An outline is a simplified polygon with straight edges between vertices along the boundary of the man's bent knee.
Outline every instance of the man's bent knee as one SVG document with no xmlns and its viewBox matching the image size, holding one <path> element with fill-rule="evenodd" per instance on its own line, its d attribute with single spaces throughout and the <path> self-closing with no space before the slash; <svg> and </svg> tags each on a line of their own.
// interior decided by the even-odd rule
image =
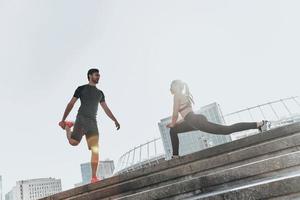
<svg viewBox="0 0 300 200">
<path fill-rule="evenodd" d="M 73 146 L 77 146 L 79 143 L 79 142 L 73 139 L 70 139 L 69 142 L 69 144 Z"/>
</svg>

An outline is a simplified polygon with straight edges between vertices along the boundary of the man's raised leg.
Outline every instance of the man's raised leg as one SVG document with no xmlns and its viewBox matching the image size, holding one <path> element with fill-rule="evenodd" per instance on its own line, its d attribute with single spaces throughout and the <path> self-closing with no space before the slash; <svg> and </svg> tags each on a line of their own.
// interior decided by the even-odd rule
<svg viewBox="0 0 300 200">
<path fill-rule="evenodd" d="M 80 142 L 71 138 L 72 132 L 70 127 L 66 126 L 65 128 L 66 132 L 67 140 L 68 138 L 69 144 L 71 144 L 73 146 L 77 146 Z"/>
</svg>

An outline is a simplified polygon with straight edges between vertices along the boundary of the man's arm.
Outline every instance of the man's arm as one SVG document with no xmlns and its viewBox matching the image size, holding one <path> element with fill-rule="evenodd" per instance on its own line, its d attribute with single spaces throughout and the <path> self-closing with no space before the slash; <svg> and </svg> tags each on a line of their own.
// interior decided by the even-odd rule
<svg viewBox="0 0 300 200">
<path fill-rule="evenodd" d="M 100 103 L 100 104 L 103 109 L 108 117 L 114 121 L 118 131 L 120 129 L 120 125 L 119 123 L 111 111 L 107 105 L 105 101 L 101 102 Z"/>
<path fill-rule="evenodd" d="M 69 103 L 68 103 L 63 116 L 62 121 L 65 121 L 67 117 L 73 108 L 75 103 L 76 103 L 76 102 L 78 98 L 74 97 L 72 97 L 72 98 Z"/>
<path fill-rule="evenodd" d="M 71 111 L 73 109 L 74 105 L 76 102 L 78 98 L 74 97 L 72 97 L 72 98 L 69 103 L 68 103 L 66 108 L 65 109 L 64 114 L 60 123 L 59 124 L 63 129 L 63 126 L 64 122 Z"/>
<path fill-rule="evenodd" d="M 81 87 L 83 86 L 79 87 L 76 89 L 72 98 L 68 104 L 65 110 L 62 120 L 62 122 L 65 121 L 70 112 L 74 106 L 75 102 L 76 104 L 77 99 L 79 99 L 81 95 L 81 92 L 83 87 Z"/>
</svg>

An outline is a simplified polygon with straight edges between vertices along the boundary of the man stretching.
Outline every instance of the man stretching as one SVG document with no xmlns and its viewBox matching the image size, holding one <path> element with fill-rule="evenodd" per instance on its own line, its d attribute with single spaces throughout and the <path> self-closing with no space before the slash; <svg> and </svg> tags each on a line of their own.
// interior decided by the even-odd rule
<svg viewBox="0 0 300 200">
<path fill-rule="evenodd" d="M 66 108 L 62 119 L 59 123 L 59 126 L 66 131 L 67 138 L 69 142 L 73 147 L 79 144 L 83 136 L 85 135 L 87 142 L 89 151 L 91 149 L 91 161 L 92 175 L 91 184 L 100 180 L 97 176 L 97 170 L 99 158 L 99 134 L 98 130 L 96 117 L 99 103 L 105 112 L 107 116 L 111 118 L 115 123 L 118 131 L 120 129 L 120 125 L 107 105 L 105 101 L 105 97 L 103 92 L 96 87 L 96 85 L 100 78 L 99 69 L 90 69 L 87 74 L 88 79 L 89 83 L 78 87 L 75 92 L 72 98 L 68 104 Z M 70 121 L 65 121 L 67 117 L 71 111 L 78 98 L 80 99 L 81 103 L 76 119 L 74 123 Z M 74 124 L 73 131 L 71 131 L 71 128 Z"/>
</svg>

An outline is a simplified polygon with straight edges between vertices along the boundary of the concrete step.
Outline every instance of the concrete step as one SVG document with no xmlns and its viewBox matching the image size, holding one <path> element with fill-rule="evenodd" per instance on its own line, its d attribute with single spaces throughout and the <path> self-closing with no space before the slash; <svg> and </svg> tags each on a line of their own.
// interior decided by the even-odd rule
<svg viewBox="0 0 300 200">
<path fill-rule="evenodd" d="M 57 194 L 43 199 L 94 199 L 113 198 L 140 192 L 146 190 L 157 187 L 161 187 L 165 185 L 169 185 L 175 182 L 182 181 L 214 172 L 224 169 L 257 161 L 267 158 L 289 153 L 299 150 L 300 140 L 300 122 L 292 125 L 278 128 L 262 134 L 256 135 L 221 145 L 185 156 L 179 159 L 167 161 L 162 161 L 157 165 L 146 168 L 140 169 L 136 171 L 125 174 L 118 175 L 95 184 L 86 185 Z"/>
<path fill-rule="evenodd" d="M 156 174 L 146 177 L 138 181 L 132 181 L 133 186 L 132 186 L 130 191 L 121 193 L 121 192 L 117 195 L 112 196 L 114 199 L 123 195 L 127 195 L 151 189 L 155 187 L 160 187 L 165 185 L 169 185 L 173 183 L 188 180 L 196 177 L 219 173 L 217 172 L 222 171 L 229 169 L 237 169 L 241 166 L 245 166 L 254 163 L 258 163 L 264 160 L 270 160 L 274 158 L 281 157 L 285 155 L 292 155 L 293 152 L 297 153 L 300 148 L 299 144 L 298 146 L 274 152 L 267 152 L 267 154 L 260 156 L 254 157 L 250 159 L 242 160 L 241 161 L 223 165 L 218 167 L 206 168 L 206 166 L 209 167 L 209 163 L 212 159 L 209 159 L 193 163 L 180 167 Z M 104 193 L 108 191 L 113 188 L 107 188 L 101 191 Z M 150 184 L 151 180 L 156 180 L 156 184 Z M 123 186 L 121 185 L 114 187 L 119 189 Z M 99 194 L 99 198 L 103 198 L 103 194 Z M 223 160 L 220 157 L 219 160 Z M 205 163 L 207 160 L 207 166 Z M 260 172 L 264 172 L 261 169 Z M 168 178 L 168 180 L 164 180 Z M 300 135 L 297 136 L 300 137 Z"/>
<path fill-rule="evenodd" d="M 273 198 L 269 198 L 269 200 L 299 200 L 300 198 L 300 193 L 294 193 L 292 194 L 284 195 Z"/>
<path fill-rule="evenodd" d="M 184 199 L 191 200 L 219 200 L 224 199 L 237 200 L 252 199 L 250 200 L 261 199 L 277 199 L 286 200 L 285 196 L 286 197 L 290 196 L 290 198 L 297 198 L 297 192 L 299 195 L 300 189 L 300 168 L 291 170 L 287 172 L 278 172 L 278 174 L 271 177 L 266 178 L 258 180 L 248 182 L 247 184 L 241 185 L 237 185 L 234 187 L 227 187 L 222 190 L 218 190 L 214 192 L 211 192 L 194 196 L 194 197 Z"/>
<path fill-rule="evenodd" d="M 226 188 L 229 183 L 234 183 L 239 181 L 238 185 L 243 185 L 250 180 L 245 178 L 248 178 L 258 180 L 267 176 L 268 178 L 268 173 L 273 172 L 279 173 L 284 169 L 288 169 L 299 170 L 299 176 L 300 174 L 300 151 L 290 153 L 263 160 L 250 163 L 240 166 L 222 170 L 222 171 L 213 172 L 209 174 L 203 176 L 195 177 L 182 181 L 159 187 L 154 188 L 149 190 L 145 190 L 141 192 L 123 197 L 115 198 L 112 199 L 128 200 L 126 199 L 163 199 L 177 196 L 181 196 L 186 193 L 198 191 L 196 193 L 201 193 L 209 191 L 212 186 L 216 186 L 220 185 L 224 186 L 226 182 Z"/>
</svg>

